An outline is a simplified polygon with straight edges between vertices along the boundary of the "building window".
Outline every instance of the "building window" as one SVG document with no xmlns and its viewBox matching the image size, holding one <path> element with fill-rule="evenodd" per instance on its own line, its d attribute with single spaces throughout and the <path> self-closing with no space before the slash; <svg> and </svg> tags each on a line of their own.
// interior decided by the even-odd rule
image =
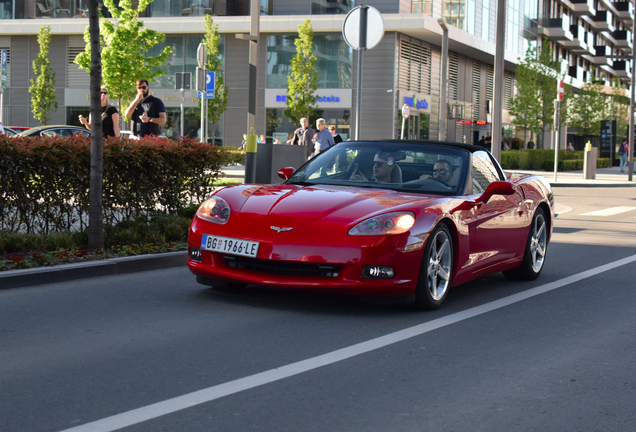
<svg viewBox="0 0 636 432">
<path fill-rule="evenodd" d="M 411 7 L 411 13 L 423 13 L 424 15 L 433 16 L 433 0 L 412 0 Z"/>
<path fill-rule="evenodd" d="M 516 54 L 519 54 L 519 41 L 520 29 L 519 25 L 520 9 L 519 0 L 512 0 L 508 2 L 507 18 L 506 41 L 506 49 Z"/>
<path fill-rule="evenodd" d="M 319 88 L 351 88 L 352 78 L 352 50 L 346 43 L 341 34 L 328 34 L 324 35 L 314 35 L 313 43 L 315 54 L 317 58 L 316 67 L 318 74 L 317 84 Z M 267 41 L 267 88 L 287 88 L 288 77 L 291 73 L 291 59 L 296 53 L 295 41 L 296 35 L 269 35 Z"/>
<path fill-rule="evenodd" d="M 192 89 L 195 85 L 196 67 L 198 66 L 196 56 L 197 48 L 202 41 L 203 35 L 167 35 L 165 41 L 156 45 L 147 54 L 151 56 L 156 56 L 160 54 L 166 46 L 170 46 L 172 50 L 172 54 L 165 63 L 160 66 L 164 74 L 156 79 L 152 86 L 156 88 L 174 88 L 175 84 L 175 74 L 178 72 L 190 72 L 192 75 Z M 224 57 L 224 35 L 220 35 L 219 40 L 219 48 L 222 64 L 221 69 L 224 69 L 223 61 Z"/>
<path fill-rule="evenodd" d="M 347 14 L 351 9 L 355 7 L 355 0 L 312 0 L 311 9 L 311 14 Z"/>
<path fill-rule="evenodd" d="M 442 17 L 446 23 L 457 28 L 467 31 L 467 19 L 466 15 L 467 9 L 467 0 L 445 0 L 443 3 L 443 12 Z"/>
<path fill-rule="evenodd" d="M 482 39 L 489 41 L 489 33 L 490 11 L 490 0 L 483 0 L 482 5 L 482 18 L 481 35 Z"/>
</svg>

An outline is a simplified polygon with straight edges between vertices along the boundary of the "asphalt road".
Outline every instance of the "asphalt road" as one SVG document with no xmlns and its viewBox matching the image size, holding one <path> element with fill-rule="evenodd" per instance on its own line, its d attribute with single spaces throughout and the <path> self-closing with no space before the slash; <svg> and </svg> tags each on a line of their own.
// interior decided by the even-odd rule
<svg viewBox="0 0 636 432">
<path fill-rule="evenodd" d="M 417 313 L 402 306 L 361 303 L 355 297 L 251 289 L 235 292 L 200 287 L 184 267 L 0 291 L 0 431 L 113 431 L 234 431 L 634 431 L 636 423 L 636 291 L 636 188 L 555 188 L 560 211 L 543 275 L 533 283 L 508 282 L 500 273 L 454 288 L 439 311 Z M 607 216 L 584 214 L 609 208 L 621 207 L 624 212 Z"/>
</svg>

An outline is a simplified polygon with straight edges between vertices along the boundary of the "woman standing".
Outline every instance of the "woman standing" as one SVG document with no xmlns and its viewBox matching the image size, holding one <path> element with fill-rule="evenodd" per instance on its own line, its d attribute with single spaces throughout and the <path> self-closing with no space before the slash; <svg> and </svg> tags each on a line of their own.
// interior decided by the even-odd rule
<svg viewBox="0 0 636 432">
<path fill-rule="evenodd" d="M 104 138 L 113 137 L 120 137 L 119 122 L 119 115 L 117 109 L 109 104 L 108 89 L 101 87 L 101 106 L 102 112 L 101 116 L 102 122 L 102 134 Z M 90 114 L 88 120 L 81 115 L 79 115 L 79 121 L 89 130 L 91 130 L 91 117 Z"/>
</svg>

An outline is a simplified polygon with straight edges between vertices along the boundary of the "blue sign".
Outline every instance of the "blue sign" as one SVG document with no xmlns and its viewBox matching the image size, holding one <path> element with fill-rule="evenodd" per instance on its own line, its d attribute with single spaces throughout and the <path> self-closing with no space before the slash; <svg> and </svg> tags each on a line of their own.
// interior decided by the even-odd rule
<svg viewBox="0 0 636 432">
<path fill-rule="evenodd" d="M 317 102 L 340 102 L 340 98 L 336 96 L 330 95 L 332 96 L 317 96 L 316 99 Z M 285 102 L 290 98 L 286 95 L 277 95 L 276 98 L 276 102 Z"/>
<path fill-rule="evenodd" d="M 405 104 L 418 109 L 428 109 L 429 105 L 425 98 L 423 101 L 419 101 L 415 95 L 412 96 L 414 97 L 404 97 L 404 102 Z"/>
<path fill-rule="evenodd" d="M 215 72 L 207 72 L 206 77 L 206 92 L 198 92 L 198 98 L 211 99 L 215 98 Z"/>
<path fill-rule="evenodd" d="M 2 50 L 1 53 L 1 66 L 3 67 L 7 67 L 7 59 L 8 53 L 6 50 Z"/>
<path fill-rule="evenodd" d="M 209 93 L 209 91 L 214 91 L 215 89 L 215 72 L 207 72 L 206 81 L 206 89 Z"/>
</svg>

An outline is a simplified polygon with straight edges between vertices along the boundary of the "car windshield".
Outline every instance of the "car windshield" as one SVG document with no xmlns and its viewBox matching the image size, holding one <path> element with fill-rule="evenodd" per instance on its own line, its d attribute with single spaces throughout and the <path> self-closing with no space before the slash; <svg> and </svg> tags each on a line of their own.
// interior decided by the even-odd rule
<svg viewBox="0 0 636 432">
<path fill-rule="evenodd" d="M 391 189 L 399 191 L 416 192 L 445 195 L 460 195 L 464 192 L 470 157 L 470 153 L 462 148 L 432 143 L 393 142 L 343 142 L 316 156 L 291 176 L 287 183 L 338 185 Z"/>
</svg>

